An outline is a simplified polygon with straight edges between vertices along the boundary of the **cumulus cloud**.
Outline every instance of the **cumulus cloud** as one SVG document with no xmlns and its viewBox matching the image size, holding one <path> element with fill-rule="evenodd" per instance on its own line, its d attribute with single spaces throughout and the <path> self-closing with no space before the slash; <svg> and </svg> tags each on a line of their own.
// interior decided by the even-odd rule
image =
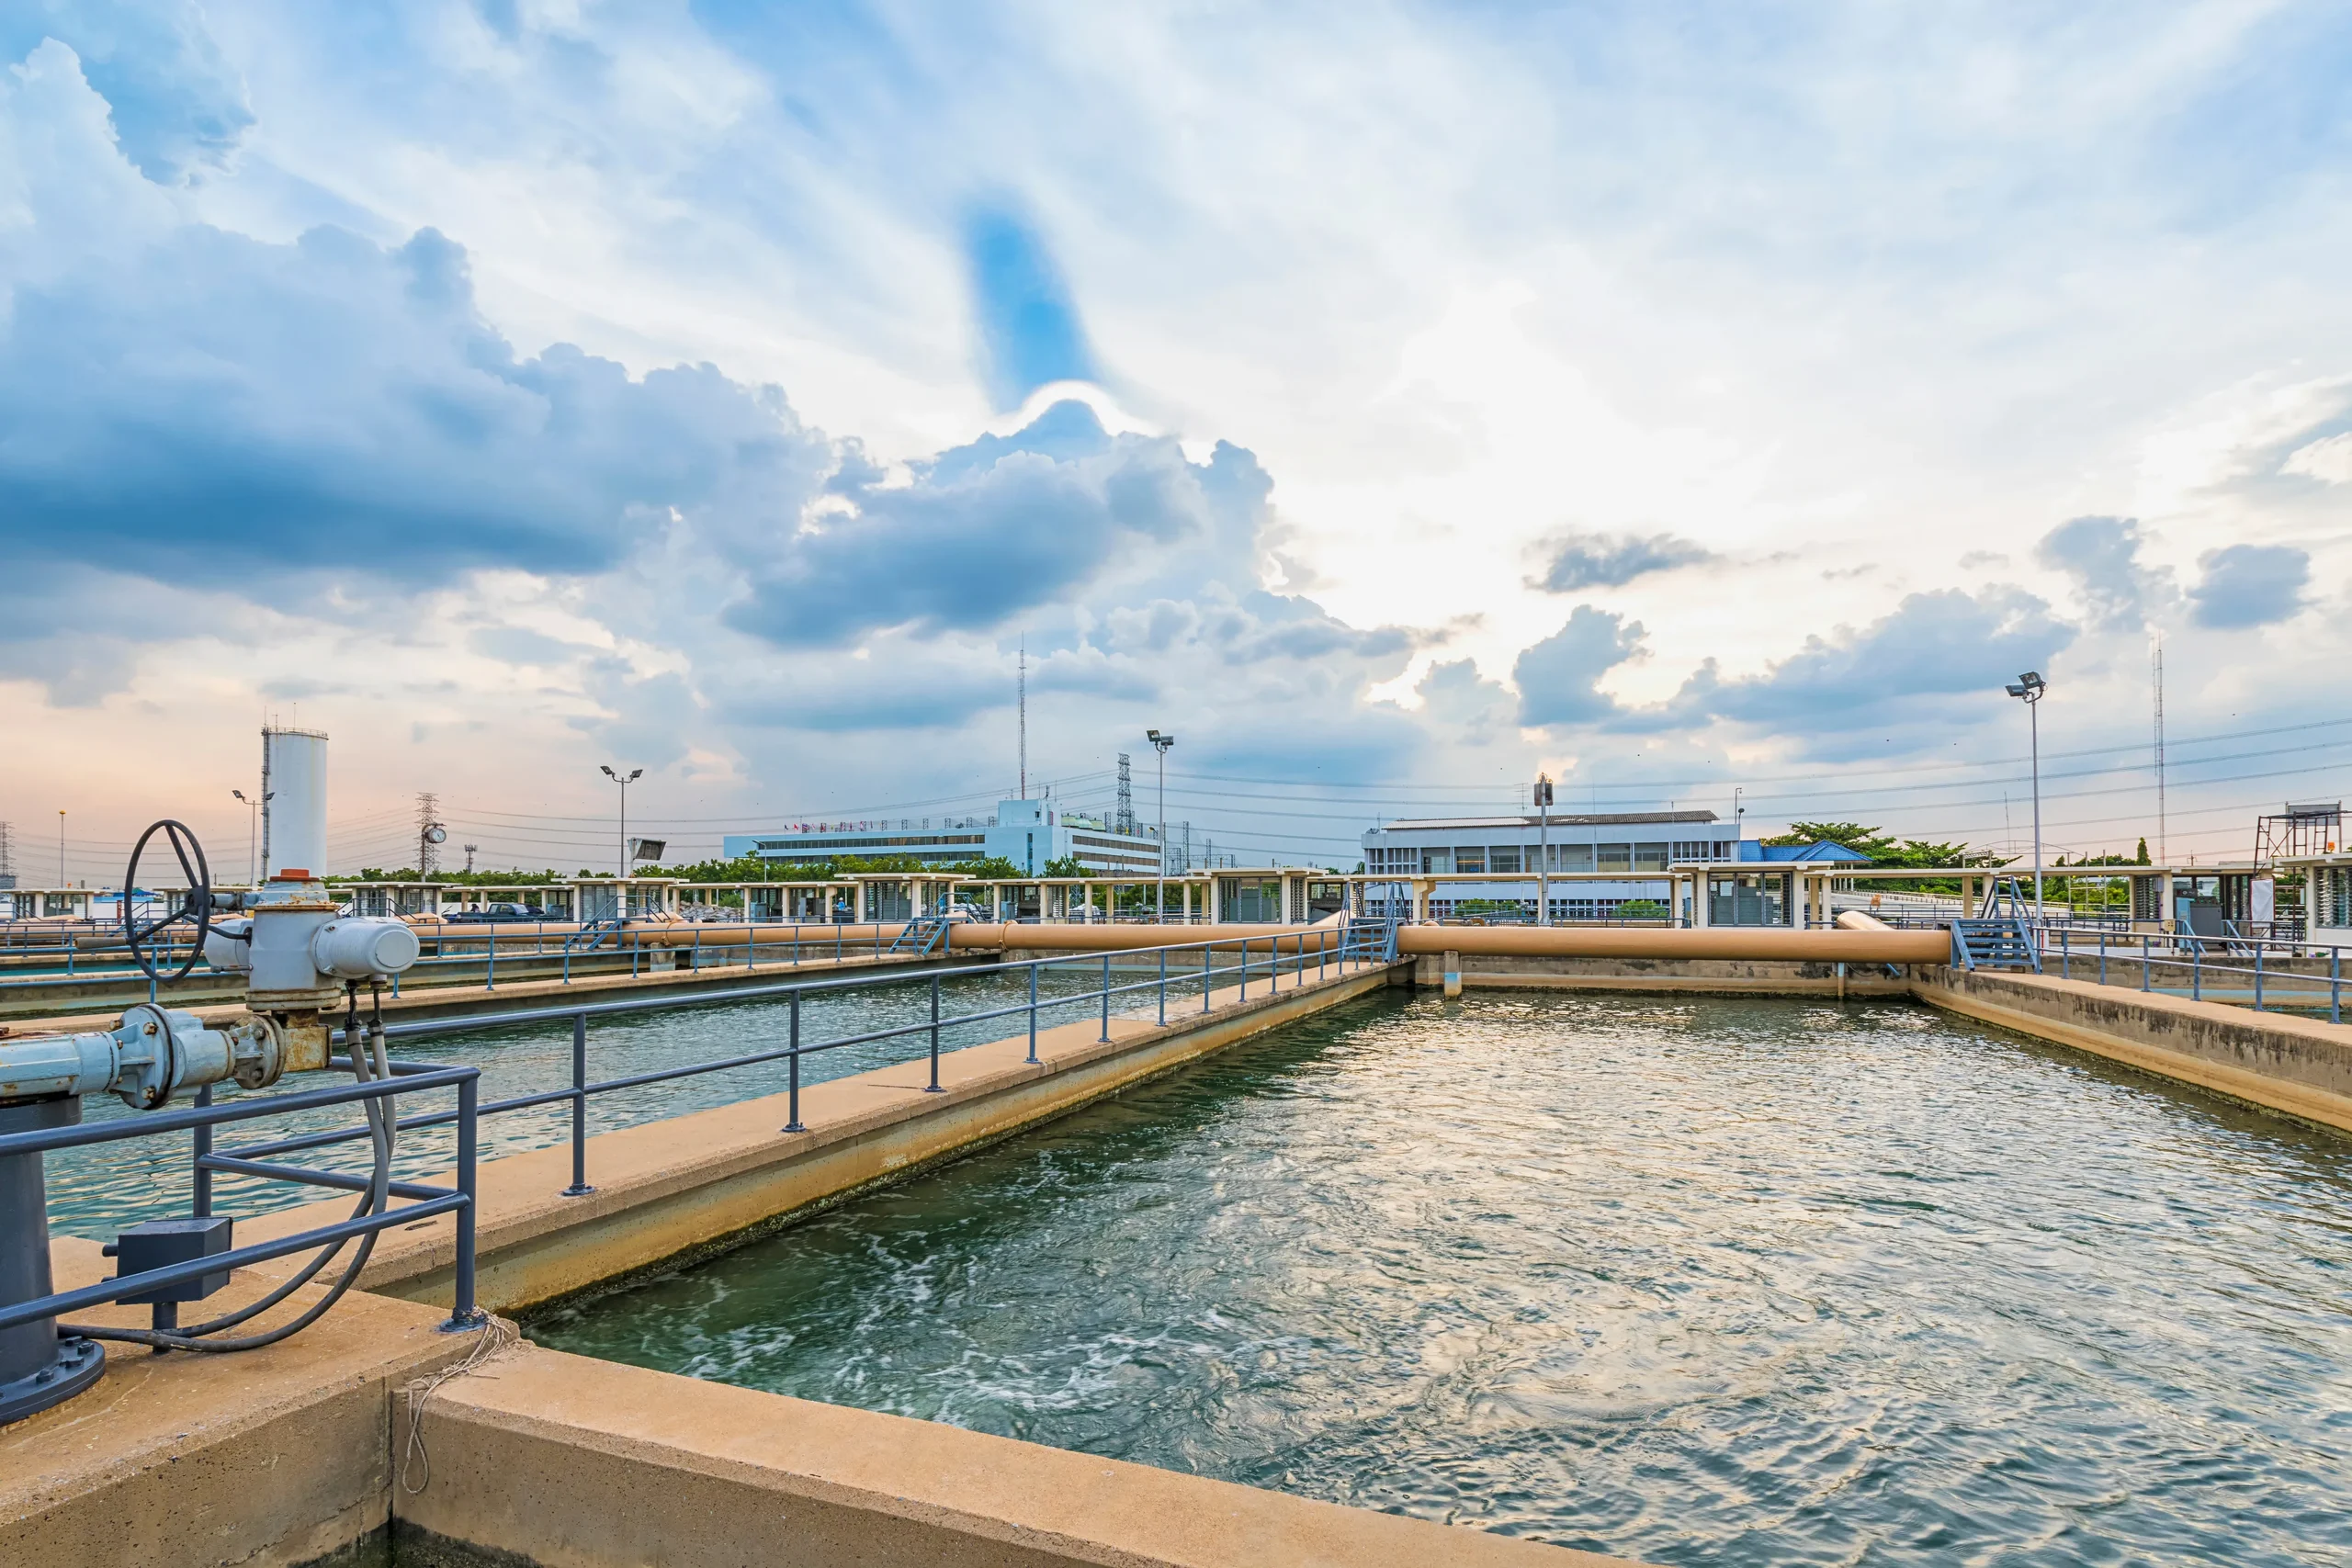
<svg viewBox="0 0 2352 1568">
<path fill-rule="evenodd" d="M 1976 700 L 2029 669 L 2047 669 L 2052 656 L 2074 641 L 2075 628 L 2052 617 L 2045 601 L 2018 590 L 1996 587 L 1975 594 L 1949 590 L 1908 595 L 1888 615 L 1862 628 L 1841 627 L 1830 637 L 1810 636 L 1798 652 L 1753 677 L 1722 682 L 1711 661 L 1689 681 L 1672 705 L 1692 716 L 1709 714 L 1742 722 L 1789 727 L 1793 731 L 1830 731 L 1860 726 L 1913 723 L 1948 710 L 1956 699 Z"/>
<path fill-rule="evenodd" d="M 148 178 L 170 184 L 226 158 L 254 122 L 244 84 L 219 50 L 194 0 L 48 0 L 48 4 L 0 6 L 0 59 L 23 60 L 46 39 L 54 39 L 78 59 L 80 72 L 110 107 L 112 122 L 124 154 Z"/>
<path fill-rule="evenodd" d="M 1620 710 L 1614 698 L 1598 690 L 1598 682 L 1608 671 L 1640 654 L 1644 627 L 1588 604 L 1577 606 L 1559 631 L 1522 650 L 1513 664 L 1512 680 L 1521 694 L 1520 722 L 1531 727 L 1590 723 L 1616 716 Z"/>
<path fill-rule="evenodd" d="M 2251 628 L 2286 619 L 2302 608 L 2302 592 L 2310 578 L 2308 552 L 2292 547 L 2234 545 L 2200 556 L 2201 581 L 2189 591 L 2193 617 L 2199 625 L 2220 629 Z"/>
<path fill-rule="evenodd" d="M 1251 531 L 1265 487 L 1253 457 L 1222 445 L 1205 464 L 1192 464 L 1172 439 L 1108 434 L 1085 403 L 1057 404 L 1014 437 L 988 437 L 916 466 L 911 485 L 861 484 L 842 492 L 854 511 L 824 516 L 769 549 L 744 552 L 752 592 L 728 613 L 729 624 L 783 646 L 829 646 L 891 626 L 927 632 L 990 628 L 1021 610 L 1060 600 L 1133 547 L 1172 546 Z"/>
<path fill-rule="evenodd" d="M 258 590 L 295 573 L 356 574 L 410 587 L 443 582 L 484 565 L 575 572 L 605 568 L 673 515 L 705 519 L 716 534 L 786 528 L 835 457 L 772 389 L 744 388 L 705 365 L 631 377 L 622 366 L 560 344 L 522 360 L 478 311 L 463 249 L 429 228 L 390 250 L 340 229 L 315 228 L 290 243 L 266 243 L 181 219 L 100 138 L 105 110 L 62 45 L 47 42 L 0 92 L 0 119 L 17 153 L 30 222 L 0 254 L 10 309 L 0 341 L 0 536 L 20 558 L 60 558 Z"/>
<path fill-rule="evenodd" d="M 2052 529 L 2035 547 L 2039 562 L 2064 573 L 2075 582 L 2090 624 L 2105 629 L 2132 629 L 2143 624 L 2149 613 L 2177 597 L 2169 571 L 2143 567 L 2138 558 L 2143 537 L 2136 519 L 2087 515 L 2073 518 Z"/>
<path fill-rule="evenodd" d="M 1531 586 L 1563 594 L 1596 588 L 1623 586 L 1643 576 L 1711 560 L 1713 553 L 1696 543 L 1664 533 L 1644 536 L 1570 532 L 1544 543 L 1549 558 L 1541 573 L 1529 580 Z"/>
</svg>

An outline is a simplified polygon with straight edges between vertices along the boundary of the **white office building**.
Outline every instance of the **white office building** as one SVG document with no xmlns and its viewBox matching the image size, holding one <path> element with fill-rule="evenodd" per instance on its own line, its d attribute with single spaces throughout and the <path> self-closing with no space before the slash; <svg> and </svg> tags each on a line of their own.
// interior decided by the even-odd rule
<svg viewBox="0 0 2352 1568">
<path fill-rule="evenodd" d="M 1072 856 L 1089 872 L 1138 882 L 1159 875 L 1162 852 L 1154 829 L 1138 826 L 1131 831 L 1092 817 L 1063 811 L 1050 798 L 1004 800 L 991 817 L 873 818 L 788 824 L 763 833 L 725 836 L 722 848 L 728 859 L 748 854 L 783 865 L 821 863 L 850 856 L 865 858 L 906 857 L 928 865 L 948 865 L 987 857 L 1001 857 L 1025 875 L 1043 875 L 1048 862 Z"/>
</svg>

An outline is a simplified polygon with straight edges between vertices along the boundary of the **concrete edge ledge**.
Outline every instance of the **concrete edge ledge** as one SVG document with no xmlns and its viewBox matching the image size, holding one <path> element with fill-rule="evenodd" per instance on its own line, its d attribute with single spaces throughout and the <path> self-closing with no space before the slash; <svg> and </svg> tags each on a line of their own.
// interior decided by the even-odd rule
<svg viewBox="0 0 2352 1568">
<path fill-rule="evenodd" d="M 359 1549 L 389 1521 L 393 1472 L 390 1440 L 401 1387 L 470 1354 L 476 1337 L 437 1333 L 441 1311 L 353 1292 L 311 1327 L 278 1345 L 243 1354 L 154 1356 L 136 1345 L 108 1344 L 106 1372 L 95 1387 L 56 1407 L 0 1428 L 0 1562 L 48 1568 L 178 1568 L 194 1562 L 268 1565 L 334 1558 Z M 62 1237 L 52 1245 L 52 1266 L 61 1287 L 88 1284 L 113 1271 L 92 1242 Z M 201 1304 L 207 1315 L 258 1296 L 272 1281 L 253 1270 L 239 1270 L 224 1291 Z M 83 1320 L 143 1327 L 147 1309 L 113 1307 L 76 1315 Z M 323 1293 L 312 1285 L 258 1320 L 257 1327 L 284 1321 Z"/>
<path fill-rule="evenodd" d="M 2333 1088 L 2333 1082 L 2352 1082 L 2352 1027 L 2047 976 L 1983 972 L 1957 975 L 1939 967 L 1918 975 L 1912 992 L 1921 1001 L 2037 1039 L 2079 1049 L 2155 1076 L 2183 1082 L 2333 1132 L 2352 1134 L 2352 1095 Z"/>
<path fill-rule="evenodd" d="M 423 1429 L 434 1476 L 420 1494 L 395 1495 L 396 1524 L 482 1551 L 486 1558 L 565 1568 L 660 1562 L 666 1568 L 818 1568 L 854 1562 L 1054 1568 L 1066 1564 L 1166 1565 L 1170 1568 L 1486 1568 L 1486 1564 L 1598 1568 L 1619 1561 L 1477 1530 L 1312 1500 L 955 1428 L 527 1348 L 443 1385 L 426 1404 Z"/>
</svg>

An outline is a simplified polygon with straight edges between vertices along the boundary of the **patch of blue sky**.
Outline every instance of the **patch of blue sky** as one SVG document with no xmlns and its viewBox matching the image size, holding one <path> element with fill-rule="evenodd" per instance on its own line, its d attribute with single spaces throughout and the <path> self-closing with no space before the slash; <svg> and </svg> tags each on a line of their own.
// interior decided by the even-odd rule
<svg viewBox="0 0 2352 1568">
<path fill-rule="evenodd" d="M 1060 381 L 1098 381 L 1101 378 L 1068 285 L 1045 241 L 1034 223 L 1009 207 L 992 204 L 976 208 L 965 224 L 964 251 L 985 383 L 998 409 L 1016 408 L 1036 389 Z"/>
</svg>

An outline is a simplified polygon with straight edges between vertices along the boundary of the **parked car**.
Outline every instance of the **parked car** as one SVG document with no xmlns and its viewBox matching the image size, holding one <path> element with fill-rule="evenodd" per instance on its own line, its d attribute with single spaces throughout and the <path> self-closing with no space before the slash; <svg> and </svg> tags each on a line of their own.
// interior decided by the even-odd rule
<svg viewBox="0 0 2352 1568">
<path fill-rule="evenodd" d="M 544 911 L 538 908 L 513 902 L 494 902 L 481 908 L 453 911 L 441 917 L 448 923 L 486 923 L 517 921 L 541 921 L 548 918 Z"/>
</svg>

